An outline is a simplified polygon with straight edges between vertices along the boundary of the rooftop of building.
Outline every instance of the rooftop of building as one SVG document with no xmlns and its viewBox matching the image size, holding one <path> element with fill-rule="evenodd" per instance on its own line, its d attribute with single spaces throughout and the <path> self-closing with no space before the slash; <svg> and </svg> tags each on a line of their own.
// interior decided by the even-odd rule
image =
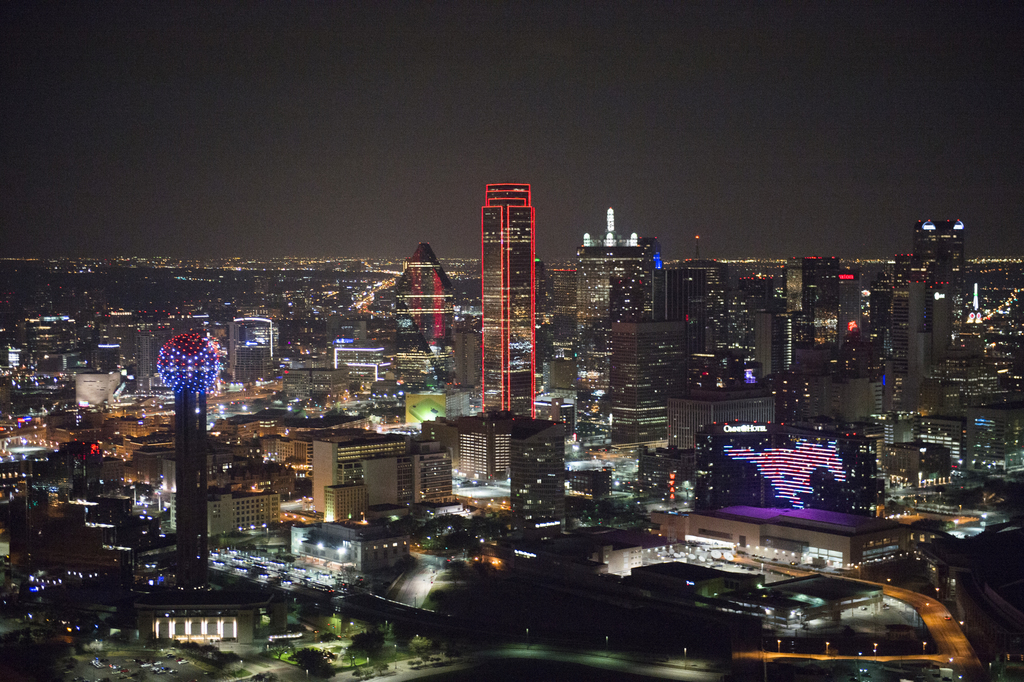
<svg viewBox="0 0 1024 682">
<path fill-rule="evenodd" d="M 169 443 L 173 441 L 173 434 L 169 431 L 162 431 L 142 436 L 125 436 L 125 441 L 137 444 L 148 445 Z"/>
<path fill-rule="evenodd" d="M 234 492 L 229 488 L 211 488 L 209 491 L 210 498 L 222 499 L 226 498 L 234 500 L 239 500 L 260 497 L 265 497 L 269 495 L 278 495 L 278 493 L 269 490 L 258 492 Z"/>
<path fill-rule="evenodd" d="M 332 435 L 328 435 L 321 439 L 324 442 L 336 443 L 341 447 L 352 447 L 369 444 L 382 443 L 405 443 L 408 439 L 404 435 L 388 433 L 380 433 L 373 431 L 362 429 L 342 429 Z"/>
<path fill-rule="evenodd" d="M 994 403 L 966 408 L 974 412 L 981 411 L 1011 411 L 1024 410 L 1024 400 L 1017 400 L 1019 401 L 1014 401 L 999 403 Z"/>
<path fill-rule="evenodd" d="M 633 574 L 648 575 L 654 575 L 681 581 L 701 582 L 726 577 L 736 579 L 753 577 L 746 574 L 741 574 L 683 562 L 667 562 L 639 567 L 631 569 Z"/>
<path fill-rule="evenodd" d="M 667 538 L 643 531 L 619 529 L 602 526 L 577 528 L 573 533 L 585 536 L 599 543 L 639 547 L 646 549 L 661 547 L 673 544 Z"/>
<path fill-rule="evenodd" d="M 733 506 L 713 511 L 691 512 L 696 515 L 711 516 L 721 518 L 732 518 L 743 521 L 767 524 L 777 524 L 798 527 L 821 529 L 847 534 L 860 533 L 888 527 L 897 527 L 897 523 L 884 519 L 816 509 L 762 508 L 747 506 Z"/>
<path fill-rule="evenodd" d="M 136 607 L 161 608 L 208 607 L 253 607 L 264 606 L 270 603 L 275 597 L 271 594 L 253 590 L 239 591 L 217 590 L 197 590 L 193 591 L 175 590 L 169 590 L 142 595 L 135 602 Z"/>
<path fill-rule="evenodd" d="M 540 434 L 550 428 L 557 426 L 562 426 L 562 422 L 555 422 L 551 421 L 518 417 L 512 420 L 511 431 L 510 437 L 514 440 L 524 440 Z"/>
<path fill-rule="evenodd" d="M 861 582 L 817 575 L 815 576 L 801 577 L 774 583 L 768 587 L 773 591 L 783 593 L 799 600 L 803 597 L 830 602 L 868 598 L 880 592 L 882 588 L 869 585 Z"/>
<path fill-rule="evenodd" d="M 402 534 L 394 532 L 385 525 L 380 523 L 345 521 L 325 522 L 316 524 L 310 529 L 314 532 L 319 531 L 328 535 L 340 536 L 350 540 L 376 540 L 386 538 L 406 537 Z"/>
</svg>

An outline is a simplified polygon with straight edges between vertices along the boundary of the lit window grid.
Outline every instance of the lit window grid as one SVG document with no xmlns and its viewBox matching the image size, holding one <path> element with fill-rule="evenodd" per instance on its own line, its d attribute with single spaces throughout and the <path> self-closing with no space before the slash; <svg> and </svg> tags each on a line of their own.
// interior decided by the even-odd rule
<svg viewBox="0 0 1024 682">
<path fill-rule="evenodd" d="M 841 461 L 836 454 L 835 443 L 831 442 L 827 445 L 816 444 L 801 440 L 792 448 L 773 448 L 758 452 L 745 448 L 741 449 L 725 446 L 725 454 L 730 457 L 753 463 L 761 474 L 770 481 L 774 490 L 796 508 L 803 509 L 805 505 L 802 496 L 811 494 L 810 476 L 816 469 L 823 467 L 829 471 L 837 481 L 846 482 L 846 474 Z"/>
</svg>

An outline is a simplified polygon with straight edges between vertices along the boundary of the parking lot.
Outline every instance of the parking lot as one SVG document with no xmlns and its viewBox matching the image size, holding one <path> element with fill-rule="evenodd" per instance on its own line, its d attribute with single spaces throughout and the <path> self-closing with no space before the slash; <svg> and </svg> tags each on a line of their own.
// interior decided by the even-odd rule
<svg viewBox="0 0 1024 682">
<path fill-rule="evenodd" d="M 73 682 L 95 682 L 103 680 L 142 680 L 157 679 L 163 676 L 184 680 L 198 679 L 206 676 L 205 671 L 177 653 L 165 653 L 147 652 L 147 656 L 134 653 L 117 654 L 113 653 L 104 653 L 95 656 L 77 655 L 61 668 L 64 678 Z"/>
</svg>

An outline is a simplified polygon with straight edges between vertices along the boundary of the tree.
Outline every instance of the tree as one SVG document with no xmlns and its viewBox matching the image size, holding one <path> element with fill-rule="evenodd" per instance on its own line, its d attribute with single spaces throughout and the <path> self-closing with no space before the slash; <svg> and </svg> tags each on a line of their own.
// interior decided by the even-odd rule
<svg viewBox="0 0 1024 682">
<path fill-rule="evenodd" d="M 292 657 L 299 666 L 310 674 L 320 677 L 330 677 L 334 672 L 331 662 L 335 659 L 335 655 L 327 651 L 313 648 L 306 648 L 295 651 Z"/>
<path fill-rule="evenodd" d="M 367 659 L 375 659 L 379 657 L 380 653 L 383 649 L 385 641 L 384 634 L 375 628 L 359 633 L 352 636 L 352 642 L 348 649 L 350 655 L 363 657 Z"/>
<path fill-rule="evenodd" d="M 278 661 L 287 653 L 294 651 L 294 645 L 290 642 L 286 640 L 279 640 L 272 644 L 269 648 L 270 653 L 276 657 Z"/>
<path fill-rule="evenodd" d="M 427 638 L 417 635 L 410 640 L 409 647 L 410 651 L 415 655 L 424 659 L 433 649 L 435 645 Z"/>
</svg>

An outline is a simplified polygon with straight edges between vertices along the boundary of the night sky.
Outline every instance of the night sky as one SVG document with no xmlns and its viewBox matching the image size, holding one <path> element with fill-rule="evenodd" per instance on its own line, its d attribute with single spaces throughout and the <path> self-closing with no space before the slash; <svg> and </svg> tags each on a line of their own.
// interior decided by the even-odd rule
<svg viewBox="0 0 1024 682">
<path fill-rule="evenodd" d="M 661 238 L 665 258 L 691 257 L 696 233 L 705 257 L 824 255 L 882 257 L 909 250 L 915 220 L 957 218 L 966 222 L 969 257 L 1024 255 L 1024 2 L 756 3 L 445 2 L 183 3 L 9 2 L 0 4 L 0 256 L 405 256 L 426 240 L 440 257 L 478 256 L 480 205 L 488 182 L 530 182 L 536 207 L 538 255 L 550 260 L 570 258 L 585 232 L 601 233 L 608 206 L 615 207 L 619 231 Z"/>
</svg>

